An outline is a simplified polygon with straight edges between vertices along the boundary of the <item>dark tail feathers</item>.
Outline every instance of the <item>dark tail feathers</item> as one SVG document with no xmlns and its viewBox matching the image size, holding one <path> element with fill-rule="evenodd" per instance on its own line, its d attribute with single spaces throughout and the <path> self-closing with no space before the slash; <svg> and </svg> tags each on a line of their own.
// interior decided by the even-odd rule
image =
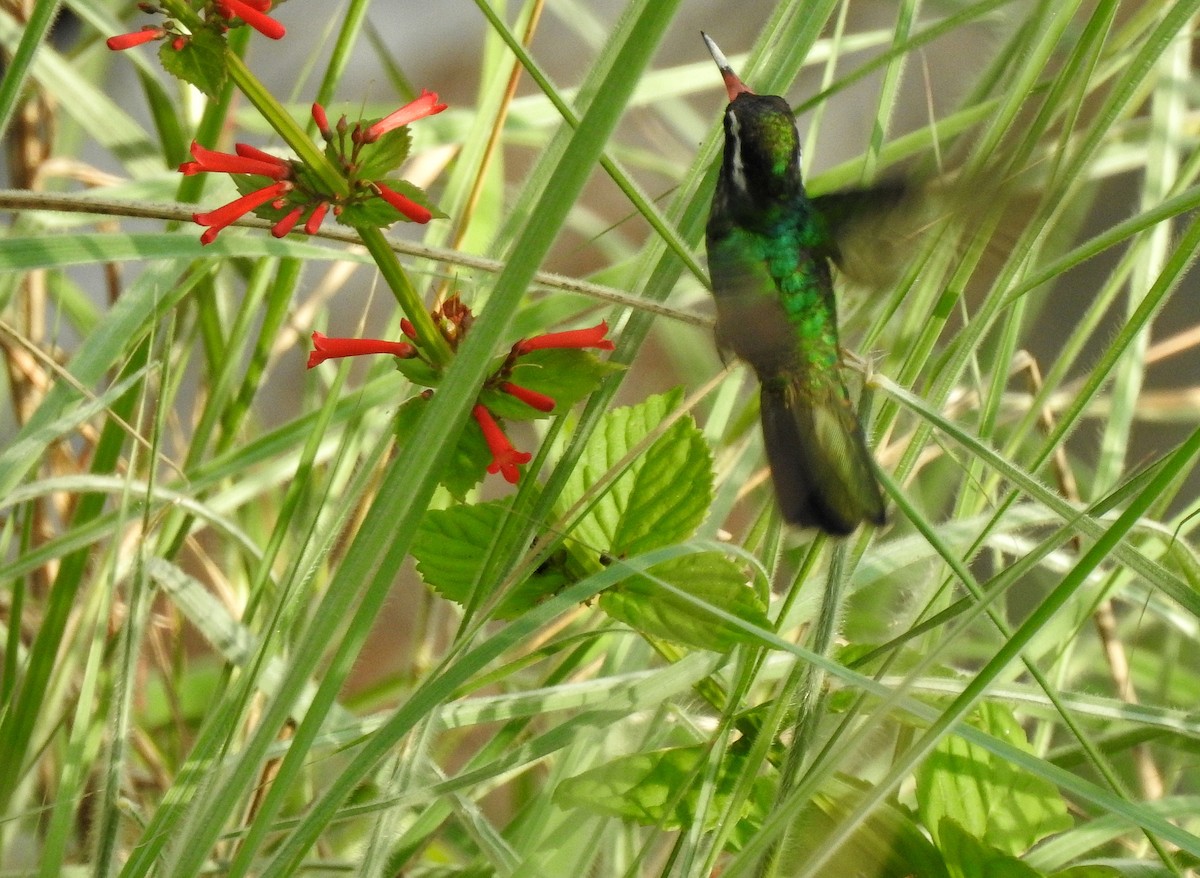
<svg viewBox="0 0 1200 878">
<path fill-rule="evenodd" d="M 816 396 L 800 375 L 782 375 L 764 380 L 761 389 L 761 411 L 764 440 L 778 502 L 785 520 L 796 525 L 818 528 L 833 536 L 849 535 L 863 520 L 880 526 L 885 521 L 884 504 L 864 435 L 839 376 L 833 375 Z"/>
</svg>

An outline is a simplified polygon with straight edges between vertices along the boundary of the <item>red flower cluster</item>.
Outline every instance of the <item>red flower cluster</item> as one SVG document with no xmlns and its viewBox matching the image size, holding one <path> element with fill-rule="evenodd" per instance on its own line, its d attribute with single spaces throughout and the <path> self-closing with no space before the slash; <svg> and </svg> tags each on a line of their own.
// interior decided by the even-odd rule
<svg viewBox="0 0 1200 878">
<path fill-rule="evenodd" d="M 267 14 L 272 6 L 271 0 L 217 0 L 211 4 L 202 4 L 206 13 L 206 21 L 223 30 L 240 21 L 272 40 L 282 39 L 286 34 L 285 27 Z M 148 25 L 136 31 L 111 37 L 105 43 L 112 51 L 122 51 L 154 40 L 172 36 L 172 48 L 179 51 L 188 43 L 189 34 L 176 30 L 173 22 L 168 18 L 169 27 Z M 139 8 L 146 13 L 161 13 L 166 12 L 150 2 L 139 3 Z"/>
<path fill-rule="evenodd" d="M 316 234 L 330 209 L 338 216 L 349 206 L 378 197 L 409 221 L 424 224 L 431 220 L 433 212 L 384 182 L 357 179 L 361 148 L 389 131 L 446 109 L 433 92 L 423 92 L 421 96 L 368 128 L 355 127 L 351 145 L 340 142 L 337 150 L 349 183 L 349 196 L 320 191 L 315 175 L 303 173 L 303 167 L 243 143 L 236 144 L 234 155 L 207 149 L 194 142 L 191 147 L 192 160 L 180 165 L 179 171 L 186 175 L 202 173 L 224 173 L 262 177 L 272 181 L 215 210 L 193 214 L 194 221 L 208 227 L 201 237 L 202 244 L 210 244 L 223 229 L 247 214 L 269 204 L 275 212 L 284 211 L 275 223 L 271 233 L 280 239 L 292 231 L 307 213 L 303 231 L 308 235 Z M 323 137 L 330 142 L 346 132 L 345 118 L 340 121 L 336 133 L 330 126 L 324 109 L 319 103 L 312 106 L 313 117 Z"/>
<path fill-rule="evenodd" d="M 202 244 L 210 244 L 223 229 L 247 214 L 268 203 L 280 210 L 287 205 L 289 196 L 296 188 L 296 177 L 292 163 L 246 144 L 235 144 L 235 154 L 226 154 L 206 149 L 193 141 L 190 151 L 194 159 L 180 165 L 179 171 L 185 175 L 214 172 L 258 176 L 274 181 L 212 211 L 194 213 L 193 220 L 197 223 L 208 227 L 201 237 Z M 310 235 L 318 230 L 328 205 L 300 203 L 277 223 L 271 232 L 277 237 L 283 237 L 292 229 L 306 208 L 311 207 L 312 211 L 306 229 Z"/>
<path fill-rule="evenodd" d="M 547 333 L 518 341 L 512 348 L 505 362 L 484 385 L 494 387 L 543 413 L 554 411 L 556 403 L 551 397 L 507 380 L 506 376 L 518 358 L 532 351 L 552 349 L 583 349 L 614 350 L 613 342 L 606 338 L 607 324 L 603 321 L 595 326 L 584 329 Z M 405 360 L 419 355 L 419 349 L 410 343 L 376 339 L 332 338 L 315 331 L 312 336 L 315 348 L 309 355 L 307 366 L 311 368 L 329 359 L 370 354 L 388 354 Z M 519 478 L 519 466 L 529 462 L 531 454 L 517 450 L 511 443 L 493 413 L 483 403 L 476 403 L 472 410 L 473 417 L 480 428 L 492 458 L 487 467 L 489 473 L 502 475 L 509 483 L 516 484 Z M 455 297 L 451 297 L 432 315 L 443 333 L 452 344 L 461 339 L 462 332 L 470 322 L 472 313 Z M 410 339 L 414 337 L 413 326 L 406 320 L 401 321 L 402 330 Z"/>
<path fill-rule="evenodd" d="M 362 166 L 361 153 L 363 146 L 373 144 L 384 134 L 445 110 L 447 105 L 439 102 L 437 94 L 423 89 L 420 96 L 382 119 L 364 128 L 361 122 L 356 124 L 350 134 L 350 145 L 343 139 L 349 125 L 343 115 L 335 128 L 330 126 L 325 108 L 319 102 L 312 105 L 312 116 L 322 137 L 334 147 L 353 189 L 363 189 L 381 198 L 407 219 L 418 224 L 428 223 L 433 214 L 429 209 L 394 189 L 385 181 L 357 180 L 357 169 Z"/>
</svg>

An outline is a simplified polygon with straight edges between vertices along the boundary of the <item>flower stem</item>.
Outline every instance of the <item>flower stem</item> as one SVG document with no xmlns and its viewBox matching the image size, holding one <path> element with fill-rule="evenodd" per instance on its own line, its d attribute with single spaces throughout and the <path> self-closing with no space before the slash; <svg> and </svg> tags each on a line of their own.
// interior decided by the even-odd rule
<svg viewBox="0 0 1200 878">
<path fill-rule="evenodd" d="M 443 366 L 449 363 L 452 353 L 447 342 L 435 326 L 423 302 L 400 264 L 396 254 L 379 228 L 362 226 L 355 228 L 367 249 L 371 254 L 385 280 L 391 289 L 401 309 L 408 318 L 416 331 L 416 338 L 423 353 L 437 366 Z"/>
<path fill-rule="evenodd" d="M 344 177 L 286 110 L 254 75 L 239 56 L 230 50 L 225 52 L 228 73 L 236 85 L 307 167 L 315 173 L 328 188 L 328 193 L 346 196 L 350 191 Z"/>
</svg>

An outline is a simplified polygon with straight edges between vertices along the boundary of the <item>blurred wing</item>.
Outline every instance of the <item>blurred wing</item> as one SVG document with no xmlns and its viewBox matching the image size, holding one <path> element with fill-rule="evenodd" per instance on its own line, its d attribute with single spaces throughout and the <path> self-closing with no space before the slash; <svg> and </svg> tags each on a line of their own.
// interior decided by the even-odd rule
<svg viewBox="0 0 1200 878">
<path fill-rule="evenodd" d="M 812 198 L 812 203 L 824 220 L 833 243 L 827 255 L 848 280 L 875 288 L 886 288 L 899 277 L 916 250 L 922 231 L 929 227 L 930 207 L 923 187 L 904 180 L 889 180 L 869 187 L 837 191 Z"/>
</svg>

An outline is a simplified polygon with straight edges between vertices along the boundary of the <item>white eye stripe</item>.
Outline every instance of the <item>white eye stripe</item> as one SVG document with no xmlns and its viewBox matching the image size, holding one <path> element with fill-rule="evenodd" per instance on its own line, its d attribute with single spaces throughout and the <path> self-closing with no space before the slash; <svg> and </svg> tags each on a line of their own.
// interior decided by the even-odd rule
<svg viewBox="0 0 1200 878">
<path fill-rule="evenodd" d="M 731 109 L 726 115 L 728 124 L 729 142 L 726 150 L 733 149 L 730 161 L 732 176 L 731 182 L 739 192 L 747 192 L 747 184 L 741 151 L 740 128 L 740 123 L 736 114 Z"/>
</svg>

